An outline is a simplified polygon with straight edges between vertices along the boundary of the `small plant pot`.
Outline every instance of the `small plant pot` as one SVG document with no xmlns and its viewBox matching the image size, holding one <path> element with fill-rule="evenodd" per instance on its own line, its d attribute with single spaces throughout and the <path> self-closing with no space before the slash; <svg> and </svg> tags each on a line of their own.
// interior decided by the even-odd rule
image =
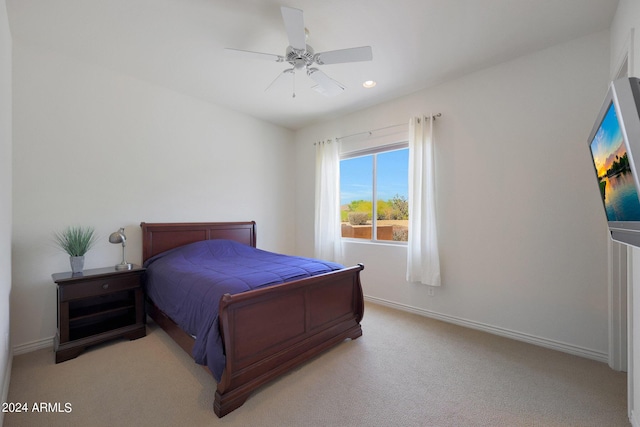
<svg viewBox="0 0 640 427">
<path fill-rule="evenodd" d="M 83 271 L 84 263 L 84 256 L 70 256 L 70 261 L 72 273 L 79 273 Z"/>
</svg>

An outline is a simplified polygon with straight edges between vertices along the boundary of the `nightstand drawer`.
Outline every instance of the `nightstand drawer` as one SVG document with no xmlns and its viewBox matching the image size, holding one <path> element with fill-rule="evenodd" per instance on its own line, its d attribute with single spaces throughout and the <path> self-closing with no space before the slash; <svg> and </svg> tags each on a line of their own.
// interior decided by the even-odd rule
<svg viewBox="0 0 640 427">
<path fill-rule="evenodd" d="M 76 299 L 97 296 L 119 291 L 140 287 L 140 279 L 138 275 L 130 275 L 122 277 L 114 277 L 114 276 L 88 280 L 69 284 L 59 285 L 59 298 L 61 302 Z"/>
</svg>

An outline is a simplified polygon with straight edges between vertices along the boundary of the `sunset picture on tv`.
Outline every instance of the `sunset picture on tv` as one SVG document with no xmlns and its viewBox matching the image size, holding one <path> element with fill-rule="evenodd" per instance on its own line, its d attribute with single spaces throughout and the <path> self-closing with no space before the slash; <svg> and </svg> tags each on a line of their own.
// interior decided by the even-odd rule
<svg viewBox="0 0 640 427">
<path fill-rule="evenodd" d="M 591 144 L 591 150 L 608 221 L 640 221 L 640 203 L 626 147 L 613 102 L 609 107 L 605 116 Z"/>
</svg>

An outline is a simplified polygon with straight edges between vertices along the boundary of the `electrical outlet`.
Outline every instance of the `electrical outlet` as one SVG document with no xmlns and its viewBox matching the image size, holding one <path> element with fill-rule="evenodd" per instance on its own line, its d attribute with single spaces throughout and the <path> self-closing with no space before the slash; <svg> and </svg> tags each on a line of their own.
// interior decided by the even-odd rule
<svg viewBox="0 0 640 427">
<path fill-rule="evenodd" d="M 433 287 L 431 286 L 429 286 L 427 290 L 428 297 L 429 296 L 433 296 L 435 295 L 435 291 Z"/>
</svg>

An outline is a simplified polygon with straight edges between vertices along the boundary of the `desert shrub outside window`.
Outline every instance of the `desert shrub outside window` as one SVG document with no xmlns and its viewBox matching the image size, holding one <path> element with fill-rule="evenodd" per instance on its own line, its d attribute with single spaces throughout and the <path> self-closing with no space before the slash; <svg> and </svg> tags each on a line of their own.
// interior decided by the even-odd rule
<svg viewBox="0 0 640 427">
<path fill-rule="evenodd" d="M 406 243 L 408 239 L 408 203 L 408 144 L 403 142 L 389 146 L 343 155 L 340 161 L 340 196 L 341 234 L 343 238 L 361 239 L 389 243 L 393 242 Z"/>
</svg>

